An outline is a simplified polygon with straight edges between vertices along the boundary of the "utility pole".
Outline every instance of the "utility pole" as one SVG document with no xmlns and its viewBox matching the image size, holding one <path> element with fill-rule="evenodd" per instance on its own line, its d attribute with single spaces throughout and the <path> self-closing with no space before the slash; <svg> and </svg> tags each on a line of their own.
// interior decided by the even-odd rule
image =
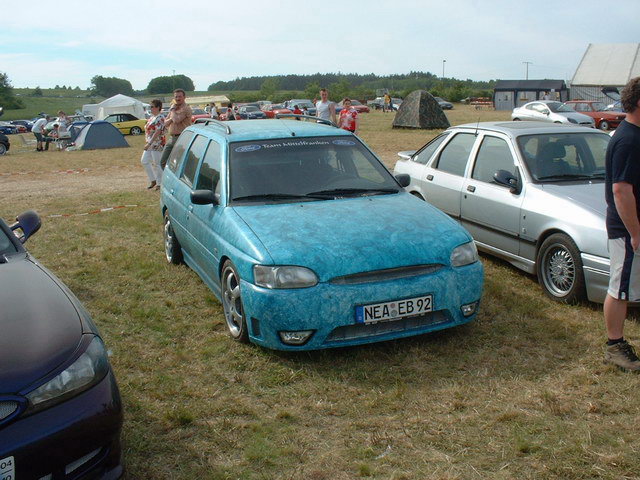
<svg viewBox="0 0 640 480">
<path fill-rule="evenodd" d="M 443 59 L 442 62 L 442 78 L 444 78 L 445 74 L 445 67 L 446 59 Z"/>
<path fill-rule="evenodd" d="M 529 65 L 533 63 L 529 61 L 523 61 L 525 62 L 521 62 L 526 65 L 525 72 L 525 79 L 528 80 L 528 73 Z"/>
</svg>

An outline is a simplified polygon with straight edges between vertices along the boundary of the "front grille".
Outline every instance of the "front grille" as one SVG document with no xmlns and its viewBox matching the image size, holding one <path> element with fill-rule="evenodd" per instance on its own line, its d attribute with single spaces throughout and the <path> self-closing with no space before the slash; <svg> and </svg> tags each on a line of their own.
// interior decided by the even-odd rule
<svg viewBox="0 0 640 480">
<path fill-rule="evenodd" d="M 15 401 L 0 401 L 0 421 L 1 421 L 13 414 L 18 408 L 19 404 Z"/>
<path fill-rule="evenodd" d="M 332 278 L 329 283 L 336 284 L 347 285 L 367 283 L 392 280 L 434 273 L 444 266 L 441 264 L 427 264 L 425 265 L 417 265 L 404 267 L 400 267 L 360 273 Z"/>
<path fill-rule="evenodd" d="M 357 339 L 382 335 L 390 333 L 401 332 L 420 329 L 426 326 L 449 322 L 451 318 L 443 311 L 434 311 L 421 316 L 411 317 L 403 319 L 371 324 L 354 324 L 335 328 L 329 335 L 324 343 L 344 342 Z"/>
</svg>

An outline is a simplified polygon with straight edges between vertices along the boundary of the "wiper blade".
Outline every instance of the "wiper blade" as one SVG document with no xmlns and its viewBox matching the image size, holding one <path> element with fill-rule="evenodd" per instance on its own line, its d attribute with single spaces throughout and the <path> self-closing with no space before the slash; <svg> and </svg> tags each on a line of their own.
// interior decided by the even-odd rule
<svg viewBox="0 0 640 480">
<path fill-rule="evenodd" d="M 326 200 L 326 197 L 322 196 L 314 196 L 311 194 L 297 194 L 275 193 L 269 193 L 267 194 L 259 194 L 249 195 L 237 197 L 232 198 L 232 201 L 249 200 L 269 200 L 292 199 L 315 199 Z"/>
<path fill-rule="evenodd" d="M 555 180 L 576 179 L 586 179 L 599 178 L 600 174 L 595 175 L 575 174 L 560 174 L 556 175 L 551 175 L 540 177 L 538 177 L 538 180 Z"/>
<path fill-rule="evenodd" d="M 399 189 L 387 188 L 336 188 L 338 189 L 333 189 L 310 192 L 308 195 L 340 195 L 361 194 L 370 193 L 377 194 L 394 193 L 398 193 Z"/>
</svg>

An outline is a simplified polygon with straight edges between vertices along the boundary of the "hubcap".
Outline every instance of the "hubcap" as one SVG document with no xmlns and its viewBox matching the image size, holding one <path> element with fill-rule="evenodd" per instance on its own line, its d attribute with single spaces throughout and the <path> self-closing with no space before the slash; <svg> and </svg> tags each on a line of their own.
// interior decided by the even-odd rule
<svg viewBox="0 0 640 480">
<path fill-rule="evenodd" d="M 563 296 L 567 294 L 571 289 L 574 283 L 576 273 L 574 260 L 569 251 L 563 245 L 554 245 L 547 250 L 544 263 L 544 278 L 545 284 L 554 295 Z"/>
<path fill-rule="evenodd" d="M 241 333 L 243 322 L 243 312 L 241 300 L 240 287 L 238 279 L 234 271 L 231 267 L 226 267 L 222 275 L 223 293 L 223 302 L 226 321 L 232 337 L 238 337 Z"/>
<path fill-rule="evenodd" d="M 168 217 L 165 221 L 164 229 L 165 249 L 166 258 L 170 262 L 172 261 L 173 241 L 174 241 L 173 236 L 172 228 Z"/>
</svg>

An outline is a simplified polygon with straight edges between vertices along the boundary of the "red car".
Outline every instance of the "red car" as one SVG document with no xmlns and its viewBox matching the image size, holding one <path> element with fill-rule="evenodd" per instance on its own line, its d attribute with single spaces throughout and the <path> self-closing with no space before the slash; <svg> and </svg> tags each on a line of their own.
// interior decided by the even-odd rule
<svg viewBox="0 0 640 480">
<path fill-rule="evenodd" d="M 565 102 L 566 105 L 578 112 L 593 118 L 595 123 L 596 128 L 603 130 L 613 129 L 617 127 L 627 114 L 620 112 L 604 111 L 606 105 L 603 103 L 598 101 L 574 100 Z"/>
<path fill-rule="evenodd" d="M 204 109 L 198 108 L 193 108 L 192 111 L 192 123 L 195 123 L 196 120 L 200 118 L 211 118 L 210 114 L 205 111 Z"/>
<path fill-rule="evenodd" d="M 275 118 L 276 115 L 283 114 L 293 114 L 293 111 L 284 107 L 282 104 L 271 104 L 263 106 L 262 111 L 266 114 L 267 118 Z"/>
<path fill-rule="evenodd" d="M 352 106 L 358 113 L 368 113 L 370 112 L 370 108 L 356 100 L 351 100 Z M 341 110 L 342 108 L 342 102 L 338 102 L 337 107 Z"/>
</svg>

